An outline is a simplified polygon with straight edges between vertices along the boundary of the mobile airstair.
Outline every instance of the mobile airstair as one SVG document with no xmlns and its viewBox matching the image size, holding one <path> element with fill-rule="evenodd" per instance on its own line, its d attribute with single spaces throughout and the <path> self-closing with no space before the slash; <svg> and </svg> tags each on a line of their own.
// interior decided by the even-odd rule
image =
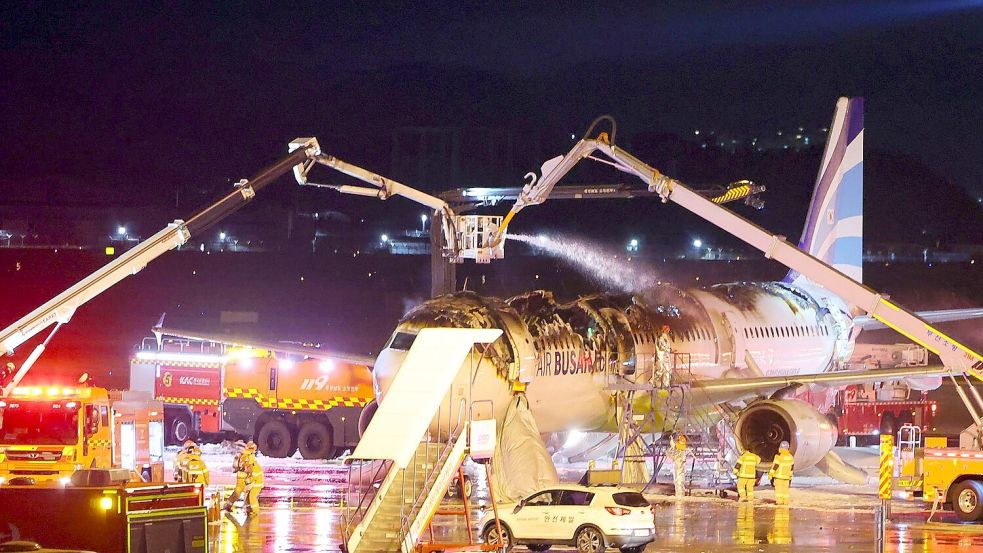
<svg viewBox="0 0 983 553">
<path fill-rule="evenodd" d="M 497 329 L 459 329 L 435 328 L 420 331 L 366 431 L 348 462 L 350 467 L 349 492 L 342 510 L 344 519 L 342 527 L 345 550 L 350 553 L 414 551 L 421 536 L 427 529 L 454 477 L 460 475 L 460 467 L 467 453 L 470 418 L 470 397 L 451 392 L 451 386 L 475 345 L 494 342 L 503 332 Z"/>
</svg>

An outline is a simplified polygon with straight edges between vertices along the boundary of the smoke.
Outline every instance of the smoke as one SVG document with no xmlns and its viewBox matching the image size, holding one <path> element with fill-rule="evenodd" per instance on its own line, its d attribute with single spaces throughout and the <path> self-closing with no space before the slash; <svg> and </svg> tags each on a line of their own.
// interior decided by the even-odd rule
<svg viewBox="0 0 983 553">
<path fill-rule="evenodd" d="M 567 265 L 579 271 L 596 284 L 623 292 L 633 293 L 651 289 L 662 283 L 652 269 L 633 261 L 623 252 L 600 245 L 595 242 L 580 238 L 563 236 L 508 234 L 506 238 L 528 244 L 538 250 L 560 259 Z"/>
</svg>

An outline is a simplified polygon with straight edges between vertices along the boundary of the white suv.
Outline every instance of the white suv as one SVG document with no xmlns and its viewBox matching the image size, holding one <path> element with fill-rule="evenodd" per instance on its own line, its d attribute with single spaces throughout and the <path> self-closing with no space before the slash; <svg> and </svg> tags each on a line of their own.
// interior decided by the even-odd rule
<svg viewBox="0 0 983 553">
<path fill-rule="evenodd" d="M 641 494 L 634 490 L 616 487 L 587 487 L 576 485 L 558 485 L 534 493 L 517 503 L 504 503 L 497 506 L 501 524 L 496 525 L 493 510 L 488 510 L 481 522 L 481 535 L 484 542 L 502 544 L 508 551 L 515 545 L 524 545 L 533 551 L 546 551 L 553 545 L 574 545 L 580 553 L 599 553 L 610 547 L 617 547 L 624 553 L 637 553 L 643 551 L 646 545 L 654 540 L 654 516 L 649 504 Z"/>
</svg>

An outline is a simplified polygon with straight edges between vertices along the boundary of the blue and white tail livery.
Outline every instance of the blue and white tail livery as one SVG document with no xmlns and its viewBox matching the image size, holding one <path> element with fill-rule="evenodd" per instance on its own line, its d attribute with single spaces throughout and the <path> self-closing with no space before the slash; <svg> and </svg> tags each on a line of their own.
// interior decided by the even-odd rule
<svg viewBox="0 0 983 553">
<path fill-rule="evenodd" d="M 799 244 L 800 248 L 837 269 L 858 282 L 862 282 L 863 226 L 863 98 L 840 98 L 837 102 L 833 122 L 829 133 L 803 233 Z"/>
</svg>

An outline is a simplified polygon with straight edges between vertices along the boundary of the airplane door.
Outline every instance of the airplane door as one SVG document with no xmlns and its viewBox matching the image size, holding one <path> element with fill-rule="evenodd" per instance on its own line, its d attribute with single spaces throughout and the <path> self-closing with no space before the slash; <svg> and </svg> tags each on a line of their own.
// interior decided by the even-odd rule
<svg viewBox="0 0 983 553">
<path fill-rule="evenodd" d="M 737 314 L 731 311 L 723 312 L 724 332 L 724 336 L 719 336 L 718 347 L 719 357 L 718 362 L 722 365 L 731 367 L 735 367 L 742 364 L 746 346 L 742 327 L 739 323 L 739 318 Z"/>
</svg>

